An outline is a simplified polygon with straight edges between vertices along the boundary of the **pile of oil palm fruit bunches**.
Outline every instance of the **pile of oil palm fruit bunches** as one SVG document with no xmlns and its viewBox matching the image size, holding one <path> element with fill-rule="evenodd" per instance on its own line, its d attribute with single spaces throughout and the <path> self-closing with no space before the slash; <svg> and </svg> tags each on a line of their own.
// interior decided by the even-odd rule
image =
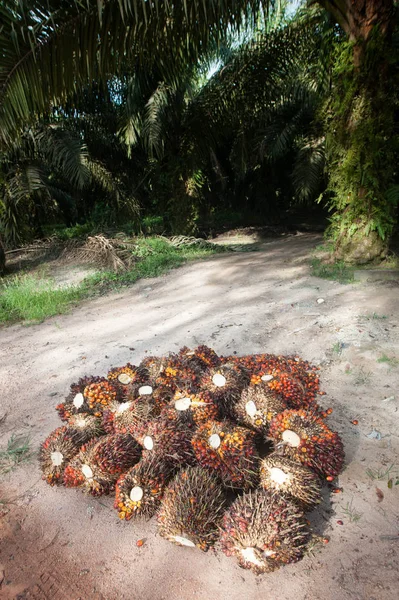
<svg viewBox="0 0 399 600">
<path fill-rule="evenodd" d="M 43 477 L 48 483 L 80 488 L 95 496 L 114 493 L 118 517 L 129 522 L 141 516 L 149 518 L 156 515 L 160 535 L 180 546 L 196 547 L 205 551 L 216 544 L 226 555 L 235 557 L 240 565 L 257 573 L 269 572 L 285 564 L 298 561 L 314 539 L 305 515 L 320 502 L 322 485 L 334 480 L 343 468 L 344 454 L 341 438 L 325 422 L 332 409 L 323 411 L 317 402 L 320 391 L 317 368 L 300 358 L 266 354 L 220 357 L 208 346 L 200 346 L 193 350 L 184 347 L 177 353 L 162 357 L 147 357 L 137 366 L 130 364 L 111 369 L 106 377 L 84 377 L 71 386 L 69 395 L 55 408 L 64 424 L 51 433 L 41 446 L 40 460 Z"/>
</svg>

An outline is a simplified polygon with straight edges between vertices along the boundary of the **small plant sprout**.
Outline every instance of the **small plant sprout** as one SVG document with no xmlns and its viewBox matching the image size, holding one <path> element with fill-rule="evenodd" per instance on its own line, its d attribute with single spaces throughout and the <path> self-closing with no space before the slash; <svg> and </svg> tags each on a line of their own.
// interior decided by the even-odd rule
<svg viewBox="0 0 399 600">
<path fill-rule="evenodd" d="M 5 474 L 10 472 L 23 462 L 27 461 L 31 457 L 30 446 L 30 438 L 27 436 L 13 434 L 7 444 L 6 450 L 0 451 L 0 474 Z"/>
<path fill-rule="evenodd" d="M 355 523 L 359 521 L 363 515 L 363 513 L 358 512 L 353 505 L 353 497 L 351 500 L 347 502 L 345 507 L 340 506 L 342 511 L 349 520 L 351 523 Z"/>
</svg>

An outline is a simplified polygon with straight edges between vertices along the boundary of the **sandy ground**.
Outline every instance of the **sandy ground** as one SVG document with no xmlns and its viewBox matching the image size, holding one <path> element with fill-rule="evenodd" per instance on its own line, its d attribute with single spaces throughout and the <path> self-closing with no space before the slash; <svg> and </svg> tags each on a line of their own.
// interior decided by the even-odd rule
<svg viewBox="0 0 399 600">
<path fill-rule="evenodd" d="M 35 458 L 2 478 L 0 494 L 0 595 L 1 599 L 129 600 L 394 600 L 398 595 L 399 485 L 388 488 L 389 477 L 394 485 L 399 474 L 398 445 L 398 361 L 376 362 L 380 357 L 399 358 L 398 286 L 392 283 L 343 285 L 310 277 L 307 261 L 311 250 L 321 239 L 308 233 L 262 243 L 260 252 L 220 255 L 203 262 L 186 266 L 158 279 L 141 281 L 125 292 L 91 301 L 64 315 L 30 327 L 18 326 L 0 329 L 0 420 L 0 448 L 4 447 L 12 434 L 29 433 L 33 449 L 59 424 L 54 407 L 67 393 L 70 383 L 85 374 L 105 374 L 109 368 L 129 361 L 136 363 L 146 354 L 163 354 L 186 345 L 208 344 L 221 354 L 271 352 L 298 355 L 321 366 L 321 382 L 327 395 L 321 398 L 323 406 L 335 408 L 329 422 L 344 438 L 347 463 L 338 483 L 343 493 L 327 495 L 313 520 L 317 532 L 331 540 L 305 557 L 301 562 L 260 578 L 238 567 L 234 560 L 221 554 L 176 547 L 157 536 L 155 520 L 124 523 L 118 519 L 110 498 L 93 499 L 77 490 L 54 489 L 42 482 Z M 373 479 L 366 471 L 371 469 L 379 473 L 382 479 Z M 135 542 L 142 538 L 146 541 L 140 549 Z M 389 476 L 383 473 L 392 466 Z"/>
</svg>

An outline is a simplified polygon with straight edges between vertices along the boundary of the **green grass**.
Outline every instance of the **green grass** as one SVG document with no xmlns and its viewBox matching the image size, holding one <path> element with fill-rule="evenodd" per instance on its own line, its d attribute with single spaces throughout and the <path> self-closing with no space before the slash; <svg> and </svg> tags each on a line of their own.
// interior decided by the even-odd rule
<svg viewBox="0 0 399 600">
<path fill-rule="evenodd" d="M 41 321 L 47 317 L 63 313 L 69 309 L 73 304 L 80 300 L 98 295 L 130 285 L 142 278 L 156 277 L 176 268 L 189 261 L 203 259 L 216 253 L 225 251 L 224 247 L 216 247 L 185 246 L 178 248 L 174 247 L 164 239 L 154 237 L 152 238 L 137 238 L 134 253 L 137 260 L 129 270 L 119 272 L 105 271 L 100 271 L 88 277 L 78 286 L 73 286 L 62 288 L 57 288 L 55 282 L 43 275 L 29 274 L 14 277 L 5 282 L 0 290 L 0 323 L 22 321 Z"/>
<path fill-rule="evenodd" d="M 30 459 L 31 455 L 30 448 L 30 441 L 28 436 L 17 436 L 13 434 L 7 444 L 7 449 L 0 451 L 0 474 L 4 474 L 8 473 L 18 466 L 21 463 Z"/>
<path fill-rule="evenodd" d="M 385 363 L 392 367 L 397 367 L 399 364 L 399 360 L 395 357 L 390 357 L 383 353 L 383 355 L 379 358 L 377 360 L 378 363 Z"/>
<path fill-rule="evenodd" d="M 0 291 L 0 322 L 15 321 L 19 320 L 36 321 L 42 320 L 46 317 L 58 314 L 64 312 L 71 303 L 79 299 L 82 294 L 78 287 L 69 287 L 61 289 L 57 289 L 54 282 L 50 279 L 46 279 L 34 274 L 25 274 L 13 278 L 9 281 L 5 283 Z"/>
<path fill-rule="evenodd" d="M 337 281 L 343 284 L 351 283 L 354 279 L 353 274 L 354 269 L 350 267 L 341 261 L 338 261 L 332 264 L 323 263 L 321 259 L 317 258 L 313 258 L 311 261 L 311 275 L 321 278 Z"/>
</svg>

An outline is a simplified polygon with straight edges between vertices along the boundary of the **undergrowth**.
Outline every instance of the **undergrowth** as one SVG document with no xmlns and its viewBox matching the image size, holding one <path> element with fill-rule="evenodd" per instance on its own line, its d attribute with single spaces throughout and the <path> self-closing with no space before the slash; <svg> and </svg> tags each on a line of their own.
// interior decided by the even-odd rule
<svg viewBox="0 0 399 600">
<path fill-rule="evenodd" d="M 337 261 L 331 264 L 327 264 L 318 258 L 313 258 L 311 261 L 311 275 L 321 278 L 333 280 L 344 284 L 353 282 L 354 278 L 353 271 L 354 273 L 354 268 L 348 266 L 342 261 Z"/>
<path fill-rule="evenodd" d="M 63 313 L 74 304 L 80 300 L 102 294 L 132 284 L 138 280 L 144 278 L 156 277 L 189 261 L 202 259 L 226 249 L 216 246 L 201 247 L 196 245 L 192 246 L 173 247 L 166 239 L 154 238 L 138 238 L 134 253 L 136 261 L 130 269 L 118 272 L 103 270 L 87 277 L 80 285 L 61 288 L 57 287 L 54 281 L 42 275 L 28 273 L 16 276 L 7 280 L 0 289 L 0 323 L 23 321 L 41 321 L 47 317 Z"/>
</svg>

